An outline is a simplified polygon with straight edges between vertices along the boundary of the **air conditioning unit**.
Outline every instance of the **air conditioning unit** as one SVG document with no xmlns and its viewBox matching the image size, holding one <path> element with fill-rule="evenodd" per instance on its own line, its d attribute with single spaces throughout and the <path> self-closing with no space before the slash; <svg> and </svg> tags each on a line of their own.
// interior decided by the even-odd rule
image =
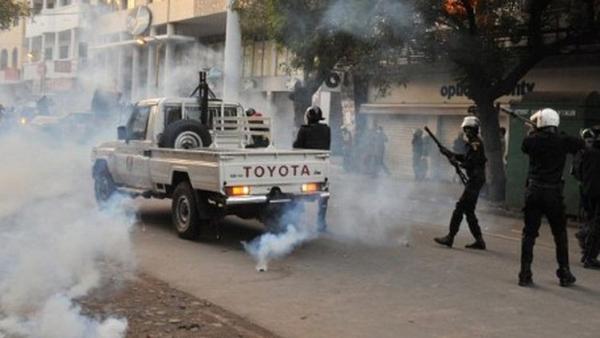
<svg viewBox="0 0 600 338">
<path fill-rule="evenodd" d="M 340 89 L 342 84 L 343 74 L 338 72 L 331 72 L 325 81 L 325 84 L 328 89 Z"/>
</svg>

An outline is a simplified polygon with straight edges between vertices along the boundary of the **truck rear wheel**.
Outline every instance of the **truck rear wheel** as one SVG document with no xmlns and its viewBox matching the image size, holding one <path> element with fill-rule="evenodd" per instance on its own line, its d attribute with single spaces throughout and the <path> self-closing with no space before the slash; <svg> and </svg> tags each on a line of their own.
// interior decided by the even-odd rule
<svg viewBox="0 0 600 338">
<path fill-rule="evenodd" d="M 195 239 L 199 236 L 201 228 L 197 199 L 197 196 L 189 182 L 185 181 L 179 183 L 175 189 L 172 196 L 172 221 L 179 237 L 186 239 Z"/>
<path fill-rule="evenodd" d="M 95 168 L 94 179 L 94 188 L 95 196 L 98 206 L 104 207 L 116 191 L 116 186 L 110 173 L 105 165 Z"/>
<path fill-rule="evenodd" d="M 171 124 L 166 127 L 159 143 L 159 146 L 164 148 L 185 149 L 191 149 L 202 148 L 210 146 L 212 142 L 210 134 L 206 127 L 198 121 L 190 120 L 180 120 Z"/>
</svg>

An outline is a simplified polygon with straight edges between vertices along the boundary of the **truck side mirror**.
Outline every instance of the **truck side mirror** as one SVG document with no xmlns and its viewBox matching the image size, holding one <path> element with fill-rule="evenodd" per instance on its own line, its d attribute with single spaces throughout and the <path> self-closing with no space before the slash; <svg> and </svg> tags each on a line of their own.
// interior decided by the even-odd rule
<svg viewBox="0 0 600 338">
<path fill-rule="evenodd" d="M 127 140 L 127 131 L 125 126 L 120 126 L 117 128 L 118 140 Z"/>
</svg>

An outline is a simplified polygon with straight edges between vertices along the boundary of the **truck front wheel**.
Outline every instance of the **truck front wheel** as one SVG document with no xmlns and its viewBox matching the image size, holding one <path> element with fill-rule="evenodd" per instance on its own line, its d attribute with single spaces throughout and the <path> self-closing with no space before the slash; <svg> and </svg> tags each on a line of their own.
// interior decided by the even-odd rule
<svg viewBox="0 0 600 338">
<path fill-rule="evenodd" d="M 113 196 L 116 191 L 116 186 L 107 168 L 103 167 L 96 171 L 94 175 L 94 187 L 95 197 L 97 202 L 100 207 L 105 206 L 109 199 Z"/>
<path fill-rule="evenodd" d="M 194 191 L 189 182 L 184 181 L 178 184 L 173 193 L 172 198 L 172 219 L 175 229 L 180 237 L 186 239 L 195 239 L 199 236 L 200 230 L 200 220 L 196 193 Z"/>
</svg>

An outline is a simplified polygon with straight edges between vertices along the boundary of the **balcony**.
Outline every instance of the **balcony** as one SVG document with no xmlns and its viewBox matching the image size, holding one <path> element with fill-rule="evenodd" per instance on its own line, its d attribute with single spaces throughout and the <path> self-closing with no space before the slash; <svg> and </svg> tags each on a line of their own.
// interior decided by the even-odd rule
<svg viewBox="0 0 600 338">
<path fill-rule="evenodd" d="M 28 38 L 41 35 L 44 33 L 63 31 L 80 27 L 86 23 L 85 17 L 87 16 L 89 5 L 83 4 L 74 4 L 51 9 L 44 9 L 37 15 L 35 15 L 28 20 L 25 34 Z"/>
</svg>

